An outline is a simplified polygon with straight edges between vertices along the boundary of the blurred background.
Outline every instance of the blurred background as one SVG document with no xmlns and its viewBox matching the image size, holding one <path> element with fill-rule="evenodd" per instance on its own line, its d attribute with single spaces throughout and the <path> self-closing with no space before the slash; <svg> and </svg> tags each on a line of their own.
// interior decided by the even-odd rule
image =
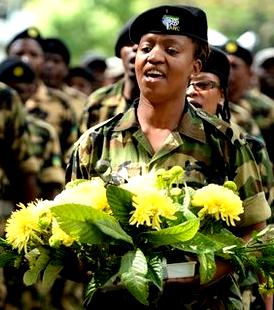
<svg viewBox="0 0 274 310">
<path fill-rule="evenodd" d="M 66 42 L 72 52 L 72 63 L 78 63 L 80 58 L 84 55 L 91 52 L 101 54 L 107 57 L 112 56 L 114 43 L 120 28 L 130 17 L 146 9 L 154 6 L 168 3 L 173 4 L 177 3 L 198 6 L 206 11 L 208 18 L 210 43 L 217 45 L 222 44 L 226 38 L 240 40 L 242 45 L 254 51 L 264 47 L 274 46 L 274 0 L 211 0 L 171 1 L 151 0 L 147 1 L 141 0 L 49 0 L 0 0 L 0 60 L 4 55 L 4 47 L 6 43 L 12 36 L 30 26 L 37 26 L 44 36 L 58 36 Z"/>
</svg>

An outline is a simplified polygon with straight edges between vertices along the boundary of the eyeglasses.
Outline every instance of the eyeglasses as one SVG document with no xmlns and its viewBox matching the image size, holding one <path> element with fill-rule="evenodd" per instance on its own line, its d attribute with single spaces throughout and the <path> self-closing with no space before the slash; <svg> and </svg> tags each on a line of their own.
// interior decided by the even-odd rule
<svg viewBox="0 0 274 310">
<path fill-rule="evenodd" d="M 197 91 L 202 91 L 209 90 L 215 88 L 219 88 L 220 86 L 221 85 L 214 81 L 196 81 L 198 82 L 193 82 L 188 85 L 188 87 L 193 86 L 193 88 Z"/>
</svg>

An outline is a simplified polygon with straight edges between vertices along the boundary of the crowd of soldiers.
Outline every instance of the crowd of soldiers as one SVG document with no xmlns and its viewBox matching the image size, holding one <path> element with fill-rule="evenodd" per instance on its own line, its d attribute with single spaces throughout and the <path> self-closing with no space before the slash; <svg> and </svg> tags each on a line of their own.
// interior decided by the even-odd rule
<svg viewBox="0 0 274 310">
<path fill-rule="evenodd" d="M 102 57 L 95 55 L 88 57 L 77 66 L 71 67 L 71 54 L 66 43 L 58 37 L 44 37 L 36 27 L 31 27 L 15 35 L 6 45 L 6 58 L 0 62 L 0 141 L 1 145 L 0 166 L 0 192 L 1 235 L 3 238 L 5 221 L 17 206 L 18 202 L 28 202 L 37 199 L 53 199 L 66 185 L 66 169 L 73 145 L 81 135 L 89 128 L 107 120 L 119 113 L 127 111 L 140 94 L 135 73 L 135 60 L 137 45 L 132 42 L 129 35 L 130 20 L 119 32 L 114 48 L 114 57 L 118 62 L 111 65 Z M 259 51 L 255 54 L 242 46 L 237 41 L 229 40 L 223 45 L 217 47 L 226 54 L 230 65 L 227 98 L 231 121 L 242 127 L 244 132 L 258 141 L 253 148 L 265 148 L 266 157 L 260 167 L 260 171 L 267 200 L 273 210 L 274 188 L 273 167 L 274 151 L 272 134 L 274 130 L 274 48 L 270 47 Z M 45 296 L 37 296 L 37 288 L 31 290 L 18 283 L 18 275 L 11 270 L 3 270 L 1 282 L 1 309 L 76 309 L 81 309 L 82 286 L 68 281 L 62 281 L 56 284 L 49 301 Z M 272 222 L 273 216 L 268 221 Z"/>
</svg>

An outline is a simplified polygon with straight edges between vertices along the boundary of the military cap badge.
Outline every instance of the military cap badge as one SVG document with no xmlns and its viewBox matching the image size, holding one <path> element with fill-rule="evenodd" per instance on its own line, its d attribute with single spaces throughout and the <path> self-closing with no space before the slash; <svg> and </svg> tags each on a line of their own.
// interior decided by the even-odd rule
<svg viewBox="0 0 274 310">
<path fill-rule="evenodd" d="M 237 44 L 234 42 L 229 42 L 225 45 L 225 49 L 228 53 L 232 53 L 232 54 L 236 52 L 238 48 Z"/>
<path fill-rule="evenodd" d="M 168 15 L 164 15 L 162 18 L 162 22 L 164 26 L 165 26 L 167 30 L 180 31 L 179 22 L 179 17 L 175 16 Z"/>
<path fill-rule="evenodd" d="M 21 77 L 23 75 L 24 71 L 22 67 L 20 66 L 16 66 L 13 70 L 13 75 L 17 77 Z"/>
</svg>

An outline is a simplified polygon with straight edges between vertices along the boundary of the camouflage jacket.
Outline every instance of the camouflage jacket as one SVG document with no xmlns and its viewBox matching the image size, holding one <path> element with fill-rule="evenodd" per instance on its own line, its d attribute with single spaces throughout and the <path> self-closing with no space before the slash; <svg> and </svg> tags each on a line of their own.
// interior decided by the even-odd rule
<svg viewBox="0 0 274 310">
<path fill-rule="evenodd" d="M 42 120 L 35 118 L 31 115 L 28 115 L 27 118 L 30 134 L 30 140 L 33 146 L 33 152 L 39 164 L 39 169 L 38 180 L 41 187 L 41 192 L 43 192 L 43 184 L 52 183 L 58 184 L 60 188 L 63 187 L 65 182 L 65 172 L 63 167 L 62 169 L 62 157 L 59 139 L 57 134 L 54 128 L 48 123 Z"/>
<path fill-rule="evenodd" d="M 84 133 L 87 129 L 116 115 L 125 112 L 128 108 L 131 103 L 127 102 L 123 95 L 123 90 L 124 80 L 122 79 L 117 82 L 111 85 L 104 87 L 98 89 L 91 94 L 88 99 L 88 103 L 84 110 L 81 121 L 80 126 L 80 133 Z"/>
<path fill-rule="evenodd" d="M 256 89 L 252 89 L 246 93 L 245 97 L 238 102 L 243 107 L 249 110 L 254 120 L 258 125 L 261 131 L 262 136 L 266 144 L 269 155 L 270 160 L 274 163 L 274 147 L 273 143 L 274 123 L 274 101 L 270 98 L 260 92 Z"/>
<path fill-rule="evenodd" d="M 37 91 L 34 96 L 29 99 L 25 104 L 27 111 L 36 117 L 45 121 L 51 124 L 55 129 L 57 133 L 60 140 L 62 154 L 65 158 L 66 153 L 72 145 L 77 139 L 78 135 L 78 126 L 75 113 L 73 109 L 68 101 L 67 96 L 63 95 L 62 91 L 46 87 L 44 83 L 40 83 Z"/>
<path fill-rule="evenodd" d="M 245 210 L 240 225 L 245 226 L 264 221 L 270 217 L 270 208 L 267 202 L 263 190 L 259 170 L 249 146 L 237 127 L 233 127 L 223 121 L 200 110 L 196 110 L 189 106 L 183 116 L 177 130 L 173 131 L 160 150 L 154 153 L 136 118 L 135 107 L 131 108 L 123 114 L 118 115 L 107 121 L 91 128 L 81 136 L 75 145 L 67 171 L 67 181 L 78 178 L 88 179 L 92 176 L 100 175 L 106 170 L 104 166 L 108 163 L 113 173 L 130 176 L 138 175 L 153 169 L 164 168 L 169 168 L 175 165 L 180 165 L 185 169 L 186 180 L 188 184 L 198 188 L 209 183 L 223 184 L 225 180 L 234 180 L 237 184 L 240 195 L 244 203 Z"/>
<path fill-rule="evenodd" d="M 63 85 L 62 90 L 68 97 L 70 104 L 74 110 L 76 117 L 78 123 L 79 123 L 83 113 L 84 109 L 84 108 L 87 104 L 88 98 L 89 97 L 74 88 L 71 87 L 67 85 Z"/>
<path fill-rule="evenodd" d="M 19 186 L 17 176 L 23 173 L 37 173 L 39 167 L 37 161 L 33 155 L 33 149 L 30 140 L 30 136 L 27 123 L 26 116 L 23 105 L 18 95 L 4 84 L 0 83 L 0 150 L 1 148 L 0 157 L 0 199 L 10 200 L 12 201 L 16 198 L 14 190 Z"/>
</svg>

